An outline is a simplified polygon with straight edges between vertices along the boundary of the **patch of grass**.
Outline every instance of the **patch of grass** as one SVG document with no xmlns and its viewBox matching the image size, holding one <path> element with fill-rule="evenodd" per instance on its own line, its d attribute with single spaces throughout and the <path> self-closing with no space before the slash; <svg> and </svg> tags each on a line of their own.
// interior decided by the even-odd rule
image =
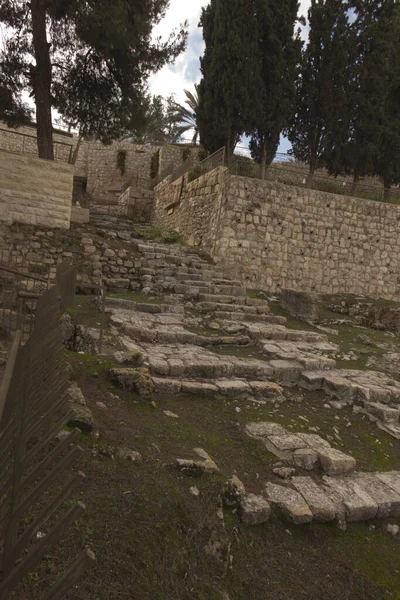
<svg viewBox="0 0 400 600">
<path fill-rule="evenodd" d="M 129 291 L 124 292 L 111 292 L 107 293 L 108 297 L 116 298 L 144 304 L 165 304 L 166 302 L 163 296 L 156 296 L 158 297 L 150 296 L 144 296 L 139 292 Z"/>
<path fill-rule="evenodd" d="M 139 237 L 147 241 L 166 244 L 175 244 L 179 246 L 185 246 L 182 236 L 174 230 L 143 226 L 139 226 L 134 229 Z"/>
</svg>

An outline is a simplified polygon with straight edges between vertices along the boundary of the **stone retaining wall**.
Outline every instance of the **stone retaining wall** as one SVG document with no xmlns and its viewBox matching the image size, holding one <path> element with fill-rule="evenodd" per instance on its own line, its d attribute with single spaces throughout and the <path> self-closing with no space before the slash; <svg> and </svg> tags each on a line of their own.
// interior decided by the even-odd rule
<svg viewBox="0 0 400 600">
<path fill-rule="evenodd" d="M 189 183 L 186 176 L 173 182 L 168 178 L 156 187 L 155 192 L 154 212 L 152 221 L 155 226 L 172 229 L 181 234 L 185 241 L 191 245 L 203 246 L 210 252 L 215 239 L 215 229 L 219 213 L 221 185 L 226 170 L 223 166 L 212 171 Z"/>
<path fill-rule="evenodd" d="M 0 150 L 0 220 L 10 224 L 14 222 L 68 229 L 70 224 L 73 182 L 73 166 L 65 163 L 44 160 L 33 157 Z"/>
<path fill-rule="evenodd" d="M 179 182 L 166 181 L 156 188 L 154 223 L 158 226 L 170 227 L 179 231 L 187 242 L 204 246 L 220 264 L 237 277 L 249 288 L 263 289 L 274 292 L 287 288 L 295 290 L 330 294 L 353 293 L 398 300 L 400 291 L 400 206 L 299 188 L 278 183 L 221 174 L 220 168 L 185 186 L 181 192 Z"/>
</svg>

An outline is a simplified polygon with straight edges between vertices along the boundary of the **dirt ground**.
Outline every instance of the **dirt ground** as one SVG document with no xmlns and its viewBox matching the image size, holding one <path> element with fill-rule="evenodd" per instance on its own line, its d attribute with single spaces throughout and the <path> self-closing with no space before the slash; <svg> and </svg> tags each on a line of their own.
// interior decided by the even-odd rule
<svg viewBox="0 0 400 600">
<path fill-rule="evenodd" d="M 351 524 L 344 533 L 334 525 L 289 526 L 276 513 L 270 523 L 256 527 L 244 526 L 230 510 L 224 510 L 224 522 L 218 516 L 221 486 L 228 476 L 236 472 L 250 492 L 260 492 L 266 480 L 273 480 L 272 468 L 276 460 L 259 442 L 246 436 L 242 428 L 249 420 L 274 420 L 296 430 L 318 427 L 323 435 L 330 435 L 334 446 L 350 448 L 362 467 L 369 470 L 400 468 L 400 451 L 390 438 L 369 422 L 350 412 L 325 409 L 323 394 L 286 391 L 287 401 L 278 409 L 265 405 L 190 397 L 158 398 L 155 406 L 112 386 L 107 377 L 110 359 L 67 353 L 76 379 L 95 417 L 98 439 L 82 434 L 79 442 L 85 453 L 79 466 L 87 475 L 84 485 L 75 498 L 86 502 L 87 512 L 42 562 L 40 569 L 29 575 L 13 600 L 39 600 L 42 592 L 65 568 L 82 548 L 89 547 L 97 554 L 95 566 L 66 597 L 71 600 L 226 600 L 379 600 L 400 598 L 400 538 L 391 536 L 385 529 L 386 522 Z M 181 474 L 174 465 L 175 458 L 194 458 L 193 447 L 202 447 L 213 457 L 221 473 L 193 478 Z M 133 463 L 116 458 L 117 446 L 124 446 L 142 453 L 143 462 Z M 206 554 L 205 548 L 213 535 L 221 542 L 223 556 L 222 562 Z M 178 419 L 165 416 L 165 409 L 179 415 Z M 200 495 L 194 496 L 189 489 L 196 486 Z M 96 402 L 103 402 L 108 408 L 100 408 Z M 335 437 L 335 427 L 341 440 Z"/>
</svg>

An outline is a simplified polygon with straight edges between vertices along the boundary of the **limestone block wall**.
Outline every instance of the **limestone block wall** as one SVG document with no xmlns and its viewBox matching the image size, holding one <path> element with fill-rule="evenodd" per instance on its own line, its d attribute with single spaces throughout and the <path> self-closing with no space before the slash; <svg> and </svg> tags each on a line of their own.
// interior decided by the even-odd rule
<svg viewBox="0 0 400 600">
<path fill-rule="evenodd" d="M 10 224 L 15 222 L 48 227 L 68 229 L 70 225 L 73 181 L 73 166 L 65 163 L 43 160 L 38 158 L 0 150 L 0 220 Z"/>
<path fill-rule="evenodd" d="M 155 189 L 154 209 L 152 222 L 155 226 L 173 229 L 180 233 L 186 242 L 192 245 L 201 245 L 209 251 L 213 245 L 220 204 L 219 197 L 226 168 L 220 167 L 189 183 L 186 176 L 173 182 L 169 178 L 160 184 Z"/>
<path fill-rule="evenodd" d="M 0 120 L 0 150 L 7 150 L 11 152 L 15 152 L 37 156 L 38 153 L 36 135 L 36 126 L 23 126 L 15 129 L 6 127 L 8 126 Z M 70 134 L 66 133 L 54 133 L 53 136 L 55 160 L 58 162 L 68 162 L 71 150 L 76 144 L 77 139 Z"/>
<path fill-rule="evenodd" d="M 133 144 L 126 142 L 116 142 L 108 146 L 103 145 L 101 142 L 91 142 L 89 145 L 88 155 L 87 182 L 87 190 L 97 202 L 104 202 L 112 199 L 109 192 L 110 186 L 110 182 L 114 179 L 118 178 L 117 157 L 120 150 L 126 151 L 125 176 L 126 181 L 130 178 L 150 179 L 150 174 L 151 160 L 153 155 L 158 149 L 158 147 Z"/>
<path fill-rule="evenodd" d="M 275 292 L 285 288 L 330 294 L 343 293 L 363 294 L 398 300 L 400 292 L 400 206 L 293 187 L 278 183 L 230 176 L 225 179 L 222 197 L 222 212 L 213 255 L 219 262 L 234 271 L 248 287 L 261 288 Z"/>
</svg>

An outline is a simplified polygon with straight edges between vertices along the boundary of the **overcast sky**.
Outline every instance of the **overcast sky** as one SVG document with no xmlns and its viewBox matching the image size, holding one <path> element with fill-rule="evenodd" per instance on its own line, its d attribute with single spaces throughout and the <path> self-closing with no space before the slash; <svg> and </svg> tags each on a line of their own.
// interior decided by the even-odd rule
<svg viewBox="0 0 400 600">
<path fill-rule="evenodd" d="M 150 93 L 166 96 L 173 93 L 178 101 L 184 102 L 185 98 L 184 89 L 194 90 L 194 84 L 200 80 L 200 57 L 203 53 L 204 47 L 202 36 L 202 29 L 198 27 L 202 7 L 208 4 L 210 0 L 170 0 L 170 7 L 165 17 L 155 30 L 155 35 L 165 37 L 187 19 L 189 23 L 189 36 L 187 49 L 176 61 L 173 65 L 167 66 L 157 73 L 151 76 L 149 80 Z M 300 14 L 306 16 L 311 0 L 301 0 Z M 279 151 L 285 152 L 288 148 L 288 144 L 284 140 Z"/>
</svg>

